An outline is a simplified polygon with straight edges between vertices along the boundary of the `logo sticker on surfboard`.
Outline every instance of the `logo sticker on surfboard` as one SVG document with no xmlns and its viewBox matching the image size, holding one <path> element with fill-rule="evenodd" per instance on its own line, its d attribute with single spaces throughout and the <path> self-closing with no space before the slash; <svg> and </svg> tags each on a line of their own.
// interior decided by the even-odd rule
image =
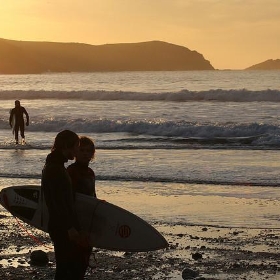
<svg viewBox="0 0 280 280">
<path fill-rule="evenodd" d="M 131 228 L 127 225 L 121 225 L 118 230 L 118 233 L 121 238 L 128 238 L 131 234 Z"/>
</svg>

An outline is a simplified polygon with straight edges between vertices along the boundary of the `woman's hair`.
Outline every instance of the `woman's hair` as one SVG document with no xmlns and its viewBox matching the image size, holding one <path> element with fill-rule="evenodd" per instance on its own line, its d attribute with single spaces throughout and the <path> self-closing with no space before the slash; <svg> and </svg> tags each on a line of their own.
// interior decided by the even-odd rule
<svg viewBox="0 0 280 280">
<path fill-rule="evenodd" d="M 89 146 L 90 146 L 90 147 L 92 150 L 92 159 L 94 158 L 95 150 L 95 146 L 94 141 L 90 138 L 86 136 L 80 136 L 80 147 Z"/>
<path fill-rule="evenodd" d="M 57 150 L 61 150 L 74 147 L 79 141 L 80 138 L 79 137 L 75 132 L 68 130 L 64 130 L 60 132 L 59 132 L 56 137 L 52 148 L 51 151 Z"/>
</svg>

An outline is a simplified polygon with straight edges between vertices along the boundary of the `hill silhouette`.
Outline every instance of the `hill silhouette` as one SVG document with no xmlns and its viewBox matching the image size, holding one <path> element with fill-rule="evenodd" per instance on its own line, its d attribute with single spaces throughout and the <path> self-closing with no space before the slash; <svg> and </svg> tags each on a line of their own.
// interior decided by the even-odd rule
<svg viewBox="0 0 280 280">
<path fill-rule="evenodd" d="M 261 63 L 254 65 L 250 67 L 246 68 L 246 70 L 280 70 L 280 59 L 273 60 L 272 58 Z"/>
<path fill-rule="evenodd" d="M 84 72 L 107 71 L 169 71 L 178 70 L 215 70 L 209 61 L 204 59 L 203 55 L 195 51 L 192 51 L 185 47 L 159 41 L 155 41 L 139 43 L 127 43 L 99 45 L 98 46 L 78 43 L 35 42 L 0 39 L 0 74 L 26 74 L 50 72 Z"/>
</svg>

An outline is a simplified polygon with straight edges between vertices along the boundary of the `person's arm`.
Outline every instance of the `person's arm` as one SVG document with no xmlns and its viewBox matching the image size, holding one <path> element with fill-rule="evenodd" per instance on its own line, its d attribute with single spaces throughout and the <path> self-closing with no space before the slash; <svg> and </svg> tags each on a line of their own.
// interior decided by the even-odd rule
<svg viewBox="0 0 280 280">
<path fill-rule="evenodd" d="M 67 171 L 71 179 L 72 184 L 72 188 L 75 193 L 77 191 L 78 181 L 78 177 L 79 177 L 77 172 L 74 166 L 72 164 L 67 167 Z"/>
<path fill-rule="evenodd" d="M 97 198 L 95 184 L 95 172 L 90 168 L 92 178 L 93 184 L 93 189 L 92 192 L 93 190 L 92 195 L 96 198 Z"/>
<path fill-rule="evenodd" d="M 92 168 L 88 167 L 88 169 L 87 173 L 91 180 L 89 181 L 91 182 L 90 187 L 90 195 L 96 198 L 97 196 L 96 197 L 95 182 L 95 173 Z"/>
</svg>

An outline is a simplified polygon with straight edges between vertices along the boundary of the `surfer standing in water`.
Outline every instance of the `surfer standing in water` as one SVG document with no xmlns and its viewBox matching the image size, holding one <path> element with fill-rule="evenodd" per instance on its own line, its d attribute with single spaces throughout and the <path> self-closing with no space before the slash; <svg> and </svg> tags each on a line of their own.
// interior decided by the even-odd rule
<svg viewBox="0 0 280 280">
<path fill-rule="evenodd" d="M 69 130 L 65 130 L 57 134 L 51 152 L 47 157 L 45 165 L 42 172 L 42 179 L 41 184 L 49 214 L 48 231 L 54 245 L 55 256 L 56 260 L 56 267 L 55 280 L 80 280 L 84 279 L 85 269 L 84 252 L 86 247 L 89 247 L 85 236 L 81 234 L 79 224 L 74 206 L 74 194 L 70 178 L 64 164 L 69 160 L 73 160 L 77 154 L 79 148 L 80 140 L 77 134 Z"/>
<path fill-rule="evenodd" d="M 12 129 L 13 127 L 13 132 L 15 135 L 16 144 L 18 144 L 19 143 L 18 138 L 19 129 L 22 139 L 22 144 L 25 144 L 25 136 L 24 132 L 25 128 L 24 121 L 24 115 L 23 117 L 24 113 L 26 117 L 26 126 L 30 125 L 29 124 L 29 116 L 25 108 L 20 105 L 20 101 L 16 99 L 15 104 L 15 108 L 11 109 L 10 114 L 9 123 L 11 127 Z"/>
</svg>

